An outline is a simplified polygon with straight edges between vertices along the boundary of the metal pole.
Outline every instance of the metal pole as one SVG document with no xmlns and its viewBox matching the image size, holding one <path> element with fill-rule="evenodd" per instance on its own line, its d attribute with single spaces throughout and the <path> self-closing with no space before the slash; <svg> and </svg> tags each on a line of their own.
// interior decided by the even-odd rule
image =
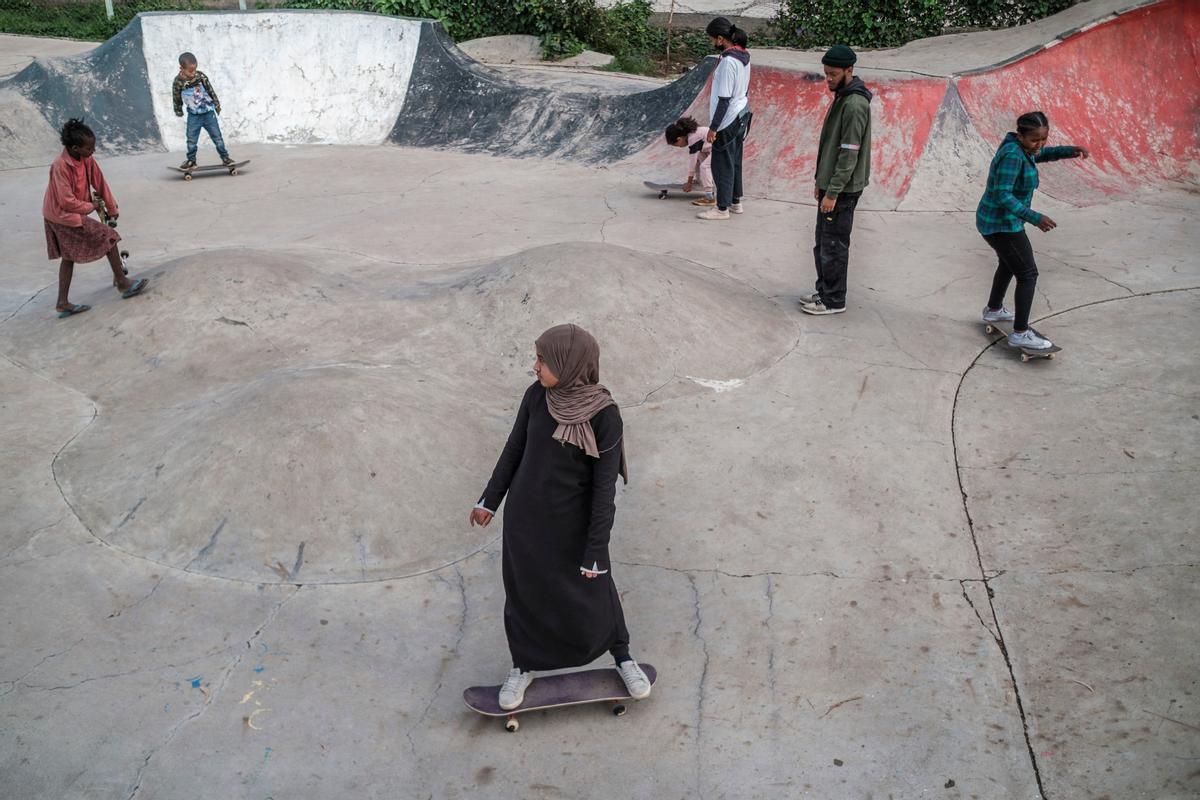
<svg viewBox="0 0 1200 800">
<path fill-rule="evenodd" d="M 113 0 L 105 0 L 105 5 L 107 17 L 111 21 L 115 16 L 113 4 Z"/>
</svg>

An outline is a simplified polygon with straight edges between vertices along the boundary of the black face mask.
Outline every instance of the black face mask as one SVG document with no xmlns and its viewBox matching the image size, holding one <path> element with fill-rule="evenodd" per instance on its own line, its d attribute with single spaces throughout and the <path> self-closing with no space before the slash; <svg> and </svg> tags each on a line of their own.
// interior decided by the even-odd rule
<svg viewBox="0 0 1200 800">
<path fill-rule="evenodd" d="M 717 44 L 713 46 L 716 52 L 723 53 L 726 48 L 723 44 Z"/>
</svg>

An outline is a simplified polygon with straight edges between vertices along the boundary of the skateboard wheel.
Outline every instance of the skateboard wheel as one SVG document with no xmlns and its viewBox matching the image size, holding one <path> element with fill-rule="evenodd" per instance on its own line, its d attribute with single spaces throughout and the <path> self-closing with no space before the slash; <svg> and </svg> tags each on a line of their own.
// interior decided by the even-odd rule
<svg viewBox="0 0 1200 800">
<path fill-rule="evenodd" d="M 237 169 L 232 169 L 228 172 L 231 176 L 235 176 L 239 174 Z"/>
<path fill-rule="evenodd" d="M 1052 354 L 1048 354 L 1047 358 L 1051 360 L 1052 360 L 1055 358 L 1055 354 L 1051 353 Z"/>
<path fill-rule="evenodd" d="M 194 177 L 189 173 L 188 173 L 184 175 L 184 180 L 187 181 L 191 181 Z"/>
<path fill-rule="evenodd" d="M 126 259 L 130 258 L 130 252 L 127 250 L 123 250 L 119 252 L 122 259 Z"/>
<path fill-rule="evenodd" d="M 1031 360 L 1031 356 L 1027 354 L 1022 354 L 1021 359 L 1023 363 L 1027 363 Z"/>
<path fill-rule="evenodd" d="M 667 197 L 668 193 L 666 190 L 660 190 L 659 194 L 658 199 L 664 199 Z"/>
<path fill-rule="evenodd" d="M 625 714 L 627 710 L 625 704 L 618 703 L 613 706 L 612 710 L 613 716 L 621 716 Z"/>
<path fill-rule="evenodd" d="M 985 326 L 985 332 L 990 335 L 990 334 L 994 334 L 997 330 L 990 324 Z"/>
<path fill-rule="evenodd" d="M 513 733 L 517 732 L 519 728 L 519 721 L 513 716 L 509 716 L 505 723 L 505 727 L 508 732 Z"/>
</svg>

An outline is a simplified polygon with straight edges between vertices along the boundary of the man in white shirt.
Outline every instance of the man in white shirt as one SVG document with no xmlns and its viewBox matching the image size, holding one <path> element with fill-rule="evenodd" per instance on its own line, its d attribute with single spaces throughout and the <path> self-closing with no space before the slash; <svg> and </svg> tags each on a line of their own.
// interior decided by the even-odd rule
<svg viewBox="0 0 1200 800">
<path fill-rule="evenodd" d="M 710 21 L 706 31 L 714 47 L 721 51 L 720 61 L 714 73 L 710 94 L 710 119 L 708 141 L 713 144 L 711 160 L 716 192 L 716 206 L 698 214 L 699 218 L 709 220 L 728 219 L 730 212 L 742 214 L 742 156 L 744 141 L 749 128 L 748 91 L 750 76 L 750 55 L 746 49 L 747 35 L 723 16 Z"/>
</svg>

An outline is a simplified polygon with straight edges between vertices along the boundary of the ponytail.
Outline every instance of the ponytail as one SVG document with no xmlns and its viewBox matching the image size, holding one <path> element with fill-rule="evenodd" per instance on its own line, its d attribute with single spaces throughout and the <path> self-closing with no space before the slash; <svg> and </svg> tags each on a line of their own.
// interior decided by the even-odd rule
<svg viewBox="0 0 1200 800">
<path fill-rule="evenodd" d="M 731 24 L 731 29 L 729 39 L 734 45 L 744 48 L 748 46 L 748 36 L 745 31 Z"/>
<path fill-rule="evenodd" d="M 681 118 L 667 126 L 665 133 L 665 137 L 667 142 L 672 144 L 681 137 L 685 138 L 689 136 L 698 129 L 698 122 L 693 118 L 689 116 Z"/>
<path fill-rule="evenodd" d="M 716 17 L 706 26 L 705 33 L 711 37 L 722 37 L 734 45 L 745 48 L 748 44 L 748 37 L 745 31 L 740 29 L 725 17 Z"/>
</svg>

